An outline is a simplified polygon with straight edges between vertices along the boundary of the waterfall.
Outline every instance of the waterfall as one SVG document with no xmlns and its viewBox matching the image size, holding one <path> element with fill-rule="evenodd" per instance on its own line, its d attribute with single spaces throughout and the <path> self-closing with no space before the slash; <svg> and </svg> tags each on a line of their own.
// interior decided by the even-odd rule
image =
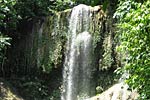
<svg viewBox="0 0 150 100">
<path fill-rule="evenodd" d="M 92 58 L 93 54 L 92 49 L 93 51 L 92 44 L 92 37 L 90 33 L 89 34 L 90 15 L 90 7 L 82 4 L 79 5 L 73 8 L 69 22 L 68 38 L 67 47 L 64 65 L 63 74 L 63 89 L 62 93 L 61 100 L 81 100 L 86 98 L 90 96 L 92 91 L 92 82 L 91 83 L 92 75 Z"/>
</svg>

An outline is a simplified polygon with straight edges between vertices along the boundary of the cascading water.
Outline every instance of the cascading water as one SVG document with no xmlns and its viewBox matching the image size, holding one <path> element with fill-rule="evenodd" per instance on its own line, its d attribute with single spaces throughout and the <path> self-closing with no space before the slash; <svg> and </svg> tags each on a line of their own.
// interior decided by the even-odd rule
<svg viewBox="0 0 150 100">
<path fill-rule="evenodd" d="M 71 15 L 71 17 L 69 23 L 68 37 L 67 48 L 65 59 L 63 74 L 63 89 L 62 93 L 61 100 L 81 100 L 81 98 L 84 99 L 91 95 L 92 89 L 90 89 L 95 87 L 92 87 L 92 85 L 91 78 L 92 80 L 92 58 L 93 54 L 92 49 L 93 51 L 92 44 L 92 37 L 90 33 L 88 32 L 89 28 L 90 18 L 90 7 L 82 4 L 73 8 Z"/>
</svg>

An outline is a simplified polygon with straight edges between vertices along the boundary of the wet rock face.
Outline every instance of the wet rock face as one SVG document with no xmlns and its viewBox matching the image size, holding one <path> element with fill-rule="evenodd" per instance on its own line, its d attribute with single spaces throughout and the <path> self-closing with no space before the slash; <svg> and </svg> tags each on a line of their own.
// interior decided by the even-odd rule
<svg viewBox="0 0 150 100">
<path fill-rule="evenodd" d="M 23 25 L 22 29 L 21 29 L 20 33 L 24 33 L 23 34 L 20 39 L 15 43 L 13 45 L 8 56 L 9 61 L 6 65 L 10 70 L 10 75 L 13 73 L 21 74 L 26 75 L 34 70 L 38 68 L 42 69 L 44 71 L 50 72 L 52 68 L 58 68 L 62 67 L 63 62 L 64 58 L 64 54 L 66 47 L 67 36 L 68 31 L 69 19 L 71 15 L 72 9 L 67 9 L 67 10 L 60 12 L 56 13 L 55 15 L 46 17 L 46 18 L 37 19 L 31 23 L 30 23 Z M 94 7 L 90 7 L 91 16 L 91 20 L 89 26 L 89 33 L 94 37 L 93 41 L 93 45 L 96 47 L 98 41 L 100 40 L 101 36 L 102 29 L 104 25 L 102 25 L 104 22 L 105 18 L 104 13 L 102 10 L 101 6 L 96 6 Z M 8 66 L 16 66 L 16 67 L 12 69 Z M 32 26 L 29 28 L 23 26 L 26 26 L 30 26 L 28 25 Z M 77 33 L 81 33 L 80 31 Z"/>
<path fill-rule="evenodd" d="M 53 68 L 57 69 L 62 69 L 64 62 L 65 56 L 65 52 L 67 49 L 67 41 L 69 25 L 69 20 L 71 16 L 72 9 L 69 9 L 64 11 L 57 13 L 53 16 L 49 16 L 41 20 L 34 22 L 32 30 L 28 31 L 28 35 L 23 36 L 23 38 L 18 41 L 18 44 L 15 44 L 13 50 L 11 50 L 16 52 L 10 54 L 12 60 L 10 65 L 12 66 L 16 66 L 16 70 L 12 69 L 12 71 L 16 72 L 17 70 L 18 74 L 22 73 L 23 75 L 27 75 L 32 72 L 34 72 L 31 70 L 40 69 L 47 73 L 51 72 Z M 113 52 L 112 46 L 113 48 L 113 39 L 112 35 L 113 34 L 108 31 L 108 27 L 111 23 L 108 22 L 106 14 L 102 11 L 102 6 L 97 6 L 93 7 L 89 7 L 90 9 L 90 18 L 88 27 L 88 31 L 92 38 L 92 46 L 94 50 L 92 51 L 94 55 L 92 62 L 95 64 L 93 70 L 104 70 L 110 68 L 114 60 L 112 56 L 113 55 L 112 50 Z M 82 28 L 77 31 L 77 34 L 83 33 Z M 61 70 L 59 74 L 62 74 Z"/>
<path fill-rule="evenodd" d="M 37 40 L 39 41 L 37 47 L 39 51 L 38 50 L 37 55 L 39 55 L 37 60 L 38 66 L 42 66 L 42 69 L 46 70 L 48 69 L 47 66 L 52 66 L 56 68 L 61 67 L 63 67 L 62 66 L 64 59 L 65 50 L 68 48 L 66 46 L 67 42 L 68 32 L 70 31 L 69 28 L 69 21 L 73 9 L 67 9 L 67 10 L 60 12 L 56 13 L 54 16 L 48 17 L 46 19 L 44 23 L 43 22 L 42 32 L 40 36 L 35 36 L 40 38 Z M 89 10 L 90 17 L 88 26 L 88 30 L 91 35 L 92 35 L 93 39 L 93 44 L 96 49 L 97 43 L 98 42 L 102 42 L 103 45 L 103 41 L 100 39 L 103 37 L 102 34 L 104 31 L 106 16 L 102 10 L 101 6 L 90 7 L 89 5 L 90 12 Z M 84 32 L 82 27 L 86 27 L 85 23 L 81 25 L 76 26 L 80 29 L 77 30 L 77 34 Z M 83 18 L 83 21 L 82 21 L 78 24 L 84 23 L 86 18 Z M 96 51 L 95 54 L 96 56 Z M 39 35 L 38 33 L 37 35 Z M 43 41 L 45 42 L 42 42 Z"/>
<path fill-rule="evenodd" d="M 94 95 L 95 87 L 93 84 L 94 83 L 93 78 L 93 70 L 95 69 L 94 64 L 93 53 L 94 55 L 94 44 L 92 40 L 94 39 L 95 33 L 94 29 L 99 32 L 97 34 L 101 35 L 100 34 L 101 28 L 97 28 L 93 27 L 93 23 L 97 22 L 93 20 L 96 14 L 95 13 L 93 8 L 89 6 L 81 4 L 77 6 L 76 6 L 72 9 L 71 16 L 69 19 L 69 22 L 67 36 L 67 46 L 64 65 L 63 72 L 63 86 L 62 99 L 60 100 L 81 100 L 89 97 L 92 95 Z M 94 19 L 101 23 L 103 22 L 98 19 L 102 16 L 99 16 L 96 20 L 96 18 Z M 100 24 L 99 27 L 102 27 L 102 24 Z"/>
</svg>

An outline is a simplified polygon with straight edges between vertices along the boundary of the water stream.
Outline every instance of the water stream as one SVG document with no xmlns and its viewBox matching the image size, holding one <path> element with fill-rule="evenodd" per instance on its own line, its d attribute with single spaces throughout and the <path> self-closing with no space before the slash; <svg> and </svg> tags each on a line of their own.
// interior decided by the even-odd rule
<svg viewBox="0 0 150 100">
<path fill-rule="evenodd" d="M 82 4 L 73 8 L 69 22 L 68 39 L 67 45 L 67 49 L 65 59 L 63 74 L 63 90 L 61 98 L 61 100 L 81 100 L 89 97 L 92 93 L 92 88 L 94 88 L 92 85 L 92 56 L 93 58 L 92 49 L 93 51 L 92 44 L 92 37 L 90 33 L 89 32 L 90 14 L 90 7 Z"/>
</svg>

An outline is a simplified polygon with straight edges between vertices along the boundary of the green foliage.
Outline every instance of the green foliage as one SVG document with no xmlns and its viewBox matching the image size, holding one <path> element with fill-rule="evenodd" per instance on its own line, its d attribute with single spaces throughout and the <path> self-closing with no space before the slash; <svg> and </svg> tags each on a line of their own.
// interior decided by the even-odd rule
<svg viewBox="0 0 150 100">
<path fill-rule="evenodd" d="M 41 99 L 47 96 L 48 96 L 48 88 L 44 85 L 38 80 L 34 82 L 34 81 L 25 82 L 22 86 L 23 89 L 24 87 L 24 92 L 27 93 L 28 93 L 28 98 L 36 98 L 40 99 L 41 97 Z"/>
<path fill-rule="evenodd" d="M 70 7 L 73 6 L 74 3 L 72 1 L 68 0 L 37 0 L 0 0 L 0 27 L 1 27 L 0 31 L 4 31 L 1 33 L 8 33 L 13 30 L 16 30 L 17 24 L 21 19 L 24 20 L 30 20 L 35 17 L 37 17 L 46 16 L 51 14 L 55 12 L 56 11 L 61 11 Z"/>
<path fill-rule="evenodd" d="M 9 41 L 10 39 L 11 38 L 5 37 L 0 34 L 0 66 L 3 67 L 4 62 L 6 59 L 5 54 L 6 46 L 10 45 Z"/>
<path fill-rule="evenodd" d="M 52 7 L 53 11 L 62 11 L 66 9 L 68 9 L 72 7 L 74 7 L 72 6 L 76 3 L 74 1 L 70 0 L 55 0 L 57 1 L 53 4 L 56 5 Z"/>
<path fill-rule="evenodd" d="M 125 66 L 125 71 L 126 69 L 129 73 L 129 76 L 126 81 L 131 87 L 133 89 L 135 89 L 136 88 L 140 94 L 141 99 L 144 100 L 148 100 L 150 97 L 150 78 L 149 80 L 150 74 L 150 30 L 150 1 L 148 0 L 143 3 L 136 2 L 133 0 L 127 0 L 125 1 L 120 1 L 119 7 L 118 8 L 114 16 L 118 18 L 119 20 L 118 26 L 119 30 L 119 36 L 121 41 L 121 45 L 119 46 L 119 50 L 123 51 L 122 52 L 127 54 L 126 60 L 127 64 Z"/>
<path fill-rule="evenodd" d="M 8 31 L 12 30 L 16 28 L 16 23 L 18 18 L 16 10 L 15 11 L 14 7 L 16 3 L 16 0 L 0 0 L 0 28 L 1 26 L 0 32 L 2 32 L 3 34 L 4 31 L 8 33 Z"/>
<path fill-rule="evenodd" d="M 57 89 L 53 91 L 49 97 L 47 97 L 47 100 L 60 100 L 60 95 L 61 97 L 60 91 L 61 90 Z"/>
<path fill-rule="evenodd" d="M 84 4 L 93 6 L 97 5 L 100 1 L 98 0 L 71 0 L 78 4 Z"/>
<path fill-rule="evenodd" d="M 45 80 L 40 79 L 37 77 L 32 76 L 32 78 L 28 76 L 24 77 L 23 77 L 19 79 L 13 80 L 9 80 L 12 85 L 17 89 L 15 90 L 21 90 L 18 92 L 20 92 L 19 94 L 23 97 L 25 98 L 23 99 L 30 100 L 47 100 L 49 99 L 45 99 L 49 96 L 50 91 L 49 93 L 48 87 L 45 82 Z"/>
<path fill-rule="evenodd" d="M 5 45 L 10 45 L 9 40 L 11 39 L 7 37 L 5 37 L 0 34 L 0 51 L 1 51 L 7 46 Z"/>
<path fill-rule="evenodd" d="M 109 3 L 108 0 L 105 0 L 103 4 L 103 8 L 102 8 L 104 12 L 105 12 Z"/>
<path fill-rule="evenodd" d="M 3 45 L 8 44 L 8 39 L 6 38 L 2 38 L 1 34 L 9 36 L 13 36 L 12 39 L 18 39 L 18 33 L 21 36 L 22 33 L 19 33 L 18 30 L 20 26 L 17 25 L 22 25 L 21 21 L 22 22 L 27 22 L 32 19 L 41 17 L 49 15 L 55 13 L 55 11 L 58 11 L 63 10 L 70 7 L 71 5 L 71 1 L 69 0 L 62 1 L 62 0 L 28 0 L 0 0 L 0 34 L 1 38 L 0 45 L 0 51 L 1 61 L 5 59 L 1 59 L 4 58 L 4 53 L 1 49 L 7 47 Z M 45 62 L 44 60 L 43 62 Z"/>
<path fill-rule="evenodd" d="M 9 42 L 10 38 L 5 36 L 7 34 L 11 33 L 13 29 L 14 30 L 16 29 L 16 25 L 18 18 L 16 10 L 15 11 L 14 7 L 16 3 L 16 0 L 0 0 L 0 63 L 2 63 L 3 65 L 5 58 L 5 52 L 7 45 L 11 45 L 10 44 Z"/>
<path fill-rule="evenodd" d="M 19 14 L 21 18 L 26 19 L 27 19 L 39 16 L 44 16 L 48 15 L 51 10 L 52 6 L 54 5 L 54 1 L 52 0 L 53 1 L 49 0 L 18 0 L 16 3 L 15 8 L 18 14 L 18 16 Z"/>
<path fill-rule="evenodd" d="M 104 71 L 98 72 L 100 73 L 96 75 L 99 75 L 97 77 L 98 79 L 96 89 L 96 94 L 100 94 L 109 88 L 114 84 L 118 82 L 119 76 L 118 78 L 114 72 L 114 70 L 108 69 L 106 70 L 102 70 Z"/>
</svg>

